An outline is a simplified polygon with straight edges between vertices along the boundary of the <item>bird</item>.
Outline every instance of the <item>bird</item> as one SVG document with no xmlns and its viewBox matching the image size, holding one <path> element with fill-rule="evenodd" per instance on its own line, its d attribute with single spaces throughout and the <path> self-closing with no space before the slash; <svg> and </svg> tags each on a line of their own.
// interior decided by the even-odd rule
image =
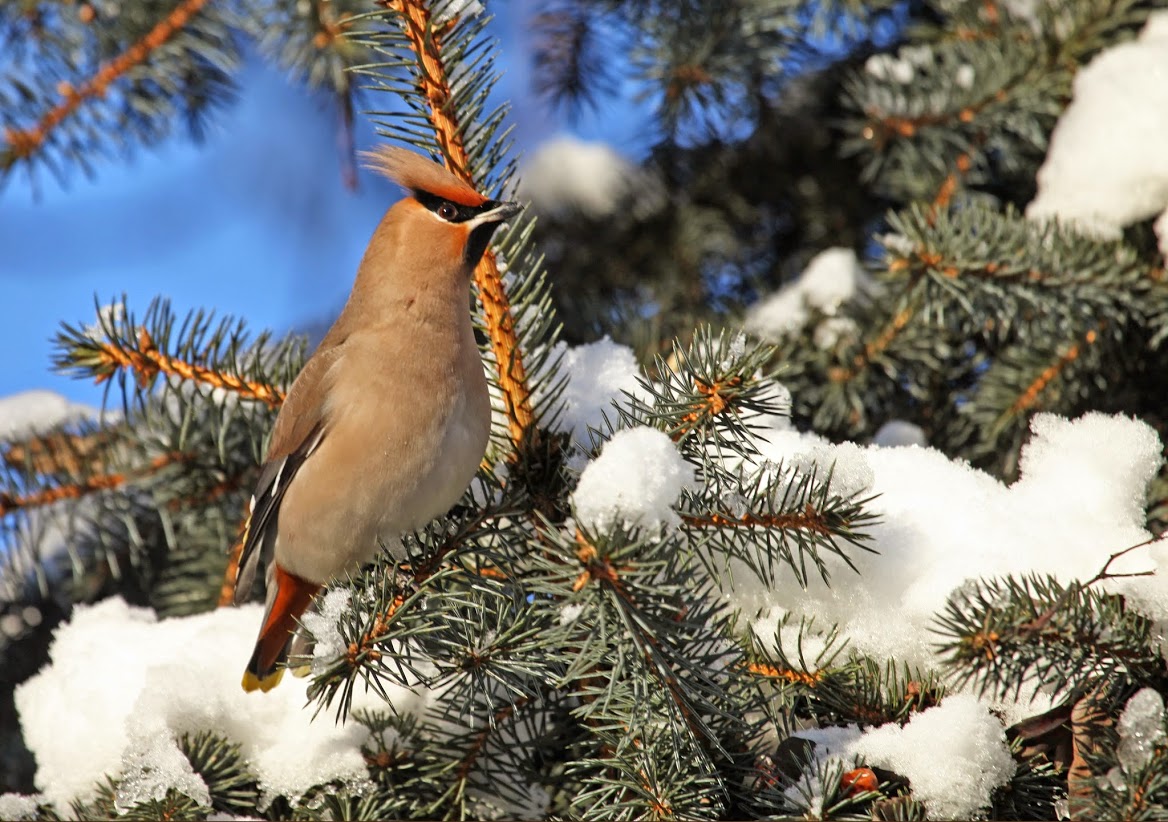
<svg viewBox="0 0 1168 822">
<path fill-rule="evenodd" d="M 370 167 L 397 183 L 407 194 L 388 209 L 372 235 L 344 309 L 294 380 L 279 410 L 249 506 L 235 582 L 234 603 L 248 602 L 261 564 L 265 569 L 266 607 L 253 653 L 241 681 L 245 691 L 271 691 L 281 680 L 302 616 L 325 585 L 373 559 L 382 543 L 399 559 L 405 554 L 399 538 L 449 510 L 465 491 L 484 457 L 489 438 L 491 411 L 488 387 L 470 313 L 470 279 L 498 226 L 521 211 L 521 204 L 488 198 L 445 168 L 413 151 L 382 145 L 365 155 Z"/>
</svg>

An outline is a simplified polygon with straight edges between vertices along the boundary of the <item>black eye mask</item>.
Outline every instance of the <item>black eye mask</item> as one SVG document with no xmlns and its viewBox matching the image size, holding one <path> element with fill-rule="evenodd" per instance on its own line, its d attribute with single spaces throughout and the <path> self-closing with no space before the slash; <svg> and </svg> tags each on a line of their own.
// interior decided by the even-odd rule
<svg viewBox="0 0 1168 822">
<path fill-rule="evenodd" d="M 478 206 L 469 206 L 453 202 L 436 195 L 421 191 L 416 191 L 412 194 L 416 200 L 429 210 L 451 223 L 459 223 L 468 221 L 499 206 L 499 201 L 487 200 Z M 444 205 L 453 207 L 455 211 L 454 216 L 447 218 L 438 212 Z"/>
</svg>

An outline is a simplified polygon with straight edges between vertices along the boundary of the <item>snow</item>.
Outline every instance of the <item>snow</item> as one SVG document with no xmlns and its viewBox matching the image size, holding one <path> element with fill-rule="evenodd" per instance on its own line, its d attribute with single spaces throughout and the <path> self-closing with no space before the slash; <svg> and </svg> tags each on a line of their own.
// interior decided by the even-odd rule
<svg viewBox="0 0 1168 822">
<path fill-rule="evenodd" d="M 485 11 L 484 6 L 480 0 L 446 0 L 446 2 L 439 2 L 434 4 L 433 20 L 436 25 L 441 25 L 457 17 L 468 16 L 477 17 Z"/>
<path fill-rule="evenodd" d="M 1118 722 L 1119 743 L 1117 751 L 1117 757 L 1122 767 L 1129 772 L 1137 771 L 1149 763 L 1157 746 L 1163 745 L 1168 735 L 1165 731 L 1165 704 L 1162 696 L 1152 688 L 1144 688 L 1130 698 Z"/>
<path fill-rule="evenodd" d="M 904 726 L 889 724 L 869 731 L 848 747 L 848 751 L 870 765 L 889 769 L 909 780 L 914 797 L 925 804 L 931 819 L 970 819 L 981 809 L 989 806 L 992 789 L 1006 784 L 1015 772 L 1016 765 L 1009 752 L 1002 724 L 976 696 L 956 694 L 944 699 L 939 705 L 917 714 Z"/>
<path fill-rule="evenodd" d="M 903 726 L 893 723 L 863 730 L 854 725 L 799 730 L 791 736 L 814 742 L 813 758 L 818 763 L 837 760 L 846 770 L 861 765 L 885 768 L 909 780 L 914 797 L 925 804 L 932 819 L 970 819 L 989 804 L 994 789 L 1007 783 L 1017 767 L 1009 751 L 1002 722 L 992 713 L 990 704 L 968 694 L 953 694 L 942 700 L 940 704 L 916 714 Z"/>
<path fill-rule="evenodd" d="M 529 199 L 536 210 L 548 213 L 578 211 L 592 217 L 602 217 L 610 214 L 630 196 L 644 180 L 644 173 L 606 144 L 586 141 L 567 135 L 548 140 L 538 147 L 523 168 L 518 192 L 521 197 Z"/>
<path fill-rule="evenodd" d="M 857 294 L 872 289 L 872 283 L 864 271 L 854 251 L 848 248 L 835 247 L 821 252 L 813 258 L 799 278 L 759 301 L 748 309 L 744 325 L 747 331 L 769 340 L 779 340 L 785 336 L 799 331 L 806 325 L 814 308 L 831 318 L 842 304 L 854 298 Z M 823 343 L 830 345 L 841 329 L 835 329 Z"/>
<path fill-rule="evenodd" d="M 312 671 L 314 675 L 324 672 L 346 649 L 339 627 L 340 620 L 351 608 L 351 592 L 346 588 L 336 588 L 328 591 L 321 600 L 317 609 L 306 612 L 301 620 L 306 629 L 311 633 L 314 640 Z"/>
<path fill-rule="evenodd" d="M 106 327 L 115 327 L 126 319 L 126 304 L 122 301 L 117 301 L 98 307 L 95 322 L 85 326 L 82 330 L 82 335 L 98 342 L 104 342 L 108 337 Z"/>
<path fill-rule="evenodd" d="M 967 90 L 972 88 L 975 80 L 975 69 L 970 65 L 964 64 L 959 66 L 955 74 L 954 79 L 957 86 Z"/>
<path fill-rule="evenodd" d="M 885 447 L 926 446 L 927 440 L 923 431 L 918 425 L 902 420 L 889 420 L 881 426 L 873 436 L 873 444 Z"/>
<path fill-rule="evenodd" d="M 1168 258 L 1168 208 L 1166 208 L 1155 221 L 1153 227 L 1158 240 L 1158 247 L 1161 254 Z"/>
<path fill-rule="evenodd" d="M 813 617 L 821 624 L 837 623 L 855 651 L 927 668 L 935 668 L 933 621 L 951 592 L 972 579 L 1010 574 L 1049 573 L 1063 580 L 1091 578 L 1112 553 L 1147 539 L 1142 505 L 1146 488 L 1161 462 L 1160 443 L 1154 431 L 1144 423 L 1126 417 L 1089 414 L 1072 421 L 1041 413 L 1032 422 L 1033 437 L 1023 449 L 1020 479 L 1009 485 L 931 448 L 834 445 L 814 435 L 787 430 L 763 431 L 759 455 L 743 469 L 813 471 L 822 478 L 833 465 L 832 488 L 839 495 L 877 496 L 866 506 L 882 520 L 868 528 L 876 554 L 847 547 L 860 575 L 825 554 L 832 585 L 813 575 L 804 591 L 792 575 L 779 575 L 770 588 L 737 564 L 725 595 L 747 620 Z M 1115 581 L 1113 587 L 1129 594 L 1156 619 L 1168 620 L 1168 547 L 1159 544 L 1133 552 L 1112 565 L 1112 571 L 1123 572 L 1159 567 L 1163 572 L 1155 577 Z"/>
<path fill-rule="evenodd" d="M 115 796 L 115 808 L 122 814 L 140 803 L 152 800 L 164 800 L 169 790 L 173 789 L 193 799 L 201 807 L 209 808 L 211 804 L 209 791 L 203 779 L 194 772 L 190 762 L 179 748 L 174 738 L 165 734 L 152 737 L 143 737 L 139 735 L 123 757 L 123 774 Z"/>
<path fill-rule="evenodd" d="M 640 370 L 633 352 L 630 348 L 605 337 L 596 342 L 574 347 L 559 342 L 549 358 L 553 361 L 562 356 L 560 373 L 568 375 L 568 381 L 560 397 L 563 406 L 555 427 L 571 434 L 573 440 L 586 450 L 591 447 L 590 428 L 602 430 L 605 415 L 615 423 L 617 416 L 612 402 L 626 403 L 628 394 L 651 404 L 651 396 L 638 381 Z"/>
<path fill-rule="evenodd" d="M 577 523 L 596 532 L 605 532 L 619 523 L 650 529 L 677 522 L 678 518 L 672 509 L 683 489 L 691 486 L 694 480 L 693 470 L 680 454 L 672 440 L 665 433 L 649 427 L 637 427 L 617 432 L 603 447 L 599 456 L 587 465 L 572 496 L 572 503 Z"/>
<path fill-rule="evenodd" d="M 369 731 L 355 722 L 337 725 L 330 711 L 323 711 L 316 720 L 305 706 L 307 681 L 288 676 L 270 693 L 244 693 L 239 682 L 263 612 L 259 605 L 220 609 L 192 617 L 158 620 L 152 611 L 130 606 L 116 597 L 90 607 L 78 606 L 71 620 L 55 631 L 48 665 L 16 690 L 16 702 L 25 739 L 37 762 L 36 784 L 47 800 L 61 809 L 74 799 L 91 800 L 99 779 L 124 773 L 136 778 L 125 800 L 175 788 L 205 803 L 203 782 L 184 765 L 174 740 L 183 733 L 211 729 L 240 744 L 265 796 L 285 795 L 295 799 L 312 786 L 334 779 L 356 785 L 368 778 L 360 747 Z M 390 686 L 391 701 L 399 711 L 419 711 L 427 694 Z M 359 686 L 354 693 L 353 709 L 385 707 L 380 698 Z"/>
<path fill-rule="evenodd" d="M 1168 206 L 1168 152 L 1164 151 L 1164 140 L 1168 130 L 1168 12 L 1152 13 L 1138 40 L 1117 45 L 1102 52 L 1075 75 L 1073 100 L 1063 113 L 1053 133 L 1047 157 L 1038 174 L 1038 194 L 1027 210 L 1027 216 L 1034 219 L 1058 218 L 1072 223 L 1084 232 L 1104 238 L 1118 239 L 1124 226 L 1158 215 L 1161 247 L 1168 245 L 1164 237 L 1165 211 Z"/>
<path fill-rule="evenodd" d="M 879 54 L 869 57 L 865 64 L 866 73 L 878 80 L 890 80 L 906 86 L 916 79 L 917 69 L 930 67 L 936 60 L 930 47 L 909 45 L 901 48 L 897 54 Z"/>
<path fill-rule="evenodd" d="M 11 822 L 19 822 L 23 820 L 33 820 L 37 818 L 37 806 L 44 798 L 39 795 L 23 795 L 12 793 L 0 794 L 0 819 L 7 820 Z"/>
<path fill-rule="evenodd" d="M 56 392 L 40 389 L 35 389 L 0 398 L 0 440 L 25 438 L 59 425 L 99 417 L 98 409 L 82 404 L 74 403 Z"/>
</svg>

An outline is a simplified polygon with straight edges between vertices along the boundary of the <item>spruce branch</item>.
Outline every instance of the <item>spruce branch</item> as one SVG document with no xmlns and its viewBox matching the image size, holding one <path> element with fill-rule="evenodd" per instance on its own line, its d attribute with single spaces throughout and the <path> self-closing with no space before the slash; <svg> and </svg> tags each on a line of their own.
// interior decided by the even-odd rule
<svg viewBox="0 0 1168 822">
<path fill-rule="evenodd" d="M 945 178 L 938 189 L 930 204 L 930 216 L 934 217 L 937 213 L 948 208 L 958 190 L 963 178 L 973 167 L 973 159 L 967 152 L 958 155 L 954 161 L 953 168 Z"/>
<path fill-rule="evenodd" d="M 1164 674 L 1164 663 L 1152 639 L 1152 620 L 1129 608 L 1122 596 L 1097 592 L 1092 586 L 1111 579 L 1146 576 L 1152 572 L 1114 573 L 1110 569 L 1113 562 L 1132 551 L 1151 543 L 1152 539 L 1111 554 L 1099 572 L 1085 582 L 1075 581 L 1065 585 L 1048 576 L 983 580 L 959 590 L 950 597 L 943 615 L 938 617 L 936 631 L 945 639 L 938 647 L 959 683 L 978 682 L 983 690 L 1020 692 L 1024 683 L 1047 687 L 1056 693 L 1081 693 L 1114 687 L 1114 683 L 1139 683 Z"/>
<path fill-rule="evenodd" d="M 63 500 L 75 500 L 96 492 L 117 489 L 158 472 L 170 466 L 190 460 L 192 455 L 179 452 L 170 452 L 155 457 L 146 466 L 129 471 L 89 475 L 74 483 L 50 486 L 26 494 L 14 495 L 7 491 L 0 491 L 0 518 L 18 511 L 47 506 Z"/>
<path fill-rule="evenodd" d="M 115 58 L 101 65 L 94 76 L 75 86 L 65 81 L 60 82 L 57 89 L 60 99 L 53 107 L 41 116 L 35 125 L 23 129 L 8 127 L 3 136 L 8 145 L 0 150 L 0 171 L 4 171 L 18 161 L 30 158 L 43 146 L 57 126 L 74 114 L 88 101 L 104 97 L 113 85 L 131 69 L 147 61 L 154 52 L 168 42 L 202 10 L 209 0 L 182 0 L 179 4 L 144 36 Z"/>
<path fill-rule="evenodd" d="M 850 363 L 830 369 L 827 376 L 833 383 L 842 384 L 853 381 L 872 365 L 878 362 L 885 353 L 912 321 L 917 311 L 916 306 L 909 304 L 897 311 L 881 326 L 875 329 L 875 334 L 863 342 L 862 347 L 854 355 Z"/>
<path fill-rule="evenodd" d="M 1008 408 L 1008 415 L 1016 417 L 1028 412 L 1038 404 L 1042 395 L 1063 372 L 1078 359 L 1085 348 L 1098 342 L 1100 326 L 1088 329 L 1082 336 L 1081 341 L 1072 342 L 1058 354 L 1057 359 L 1041 371 L 1023 390 L 1018 397 Z M 1001 427 L 1003 423 L 1000 422 L 997 427 Z"/>
<path fill-rule="evenodd" d="M 117 427 L 109 427 L 78 432 L 67 430 L 62 430 L 39 434 L 8 443 L 0 449 L 0 462 L 14 469 L 26 468 L 31 473 L 46 475 L 53 474 L 78 475 L 100 471 L 107 452 L 125 432 Z"/>
<path fill-rule="evenodd" d="M 284 399 L 283 391 L 269 384 L 250 381 L 237 375 L 187 361 L 160 350 L 149 330 L 143 326 L 138 329 L 137 339 L 112 338 L 105 340 L 95 340 L 68 327 L 58 339 L 58 346 L 65 351 L 56 363 L 59 369 L 89 370 L 97 384 L 105 382 L 122 370 L 131 371 L 141 387 L 147 387 L 160 375 L 200 383 L 237 394 L 241 399 L 262 402 L 273 407 L 279 406 Z"/>
<path fill-rule="evenodd" d="M 1156 575 L 1154 570 L 1125 573 L 1113 573 L 1109 570 L 1113 562 L 1140 548 L 1145 547 L 1159 540 L 1159 537 L 1153 537 L 1111 554 L 1101 569 L 1090 579 L 1076 586 L 1069 586 L 1060 598 L 1054 602 L 1051 606 L 1032 621 L 1022 626 L 1023 636 L 1028 632 L 1036 632 L 1042 630 L 1076 592 L 1090 587 L 1098 583 L 1115 579 L 1143 577 Z"/>
</svg>

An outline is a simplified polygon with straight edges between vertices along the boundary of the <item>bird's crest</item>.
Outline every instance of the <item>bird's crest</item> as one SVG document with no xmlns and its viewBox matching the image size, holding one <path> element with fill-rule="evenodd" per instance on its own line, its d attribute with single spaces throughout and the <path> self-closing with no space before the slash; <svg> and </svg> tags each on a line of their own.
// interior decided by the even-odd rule
<svg viewBox="0 0 1168 822">
<path fill-rule="evenodd" d="M 479 206 L 487 199 L 448 170 L 417 153 L 400 147 L 381 146 L 362 154 L 367 161 L 368 167 L 382 174 L 408 190 L 425 192 L 461 205 Z"/>
</svg>

